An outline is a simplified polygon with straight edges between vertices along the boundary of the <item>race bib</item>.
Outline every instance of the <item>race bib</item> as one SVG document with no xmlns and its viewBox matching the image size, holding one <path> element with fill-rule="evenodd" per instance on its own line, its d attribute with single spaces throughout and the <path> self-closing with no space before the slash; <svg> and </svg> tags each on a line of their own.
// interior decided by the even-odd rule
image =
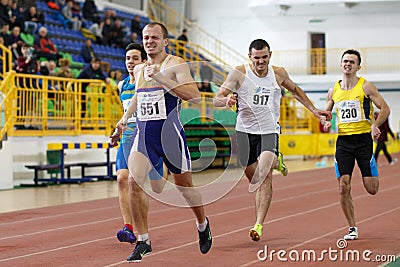
<svg viewBox="0 0 400 267">
<path fill-rule="evenodd" d="M 131 101 L 131 99 L 127 99 L 122 101 L 124 112 L 125 114 L 128 109 L 130 105 Z M 128 119 L 128 123 L 136 122 L 136 113 L 134 114 Z"/>
<path fill-rule="evenodd" d="M 166 119 L 167 115 L 164 94 L 164 90 L 156 90 L 158 91 L 141 92 L 137 93 L 137 118 L 142 121 L 157 120 Z"/>
<path fill-rule="evenodd" d="M 249 93 L 247 101 L 248 101 L 248 105 L 251 107 L 261 107 L 266 106 L 268 105 L 268 101 L 271 95 L 273 88 L 271 89 L 272 88 L 257 87 L 254 91 Z"/>
<path fill-rule="evenodd" d="M 361 106 L 359 101 L 357 100 L 349 100 L 347 101 L 343 101 L 338 103 L 338 111 L 340 122 L 344 123 L 357 122 L 361 121 Z"/>
</svg>

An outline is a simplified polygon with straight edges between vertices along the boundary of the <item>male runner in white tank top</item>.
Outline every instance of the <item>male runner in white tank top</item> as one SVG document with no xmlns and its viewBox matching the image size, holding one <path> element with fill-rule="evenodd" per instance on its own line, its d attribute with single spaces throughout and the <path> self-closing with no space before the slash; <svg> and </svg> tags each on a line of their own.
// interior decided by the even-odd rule
<svg viewBox="0 0 400 267">
<path fill-rule="evenodd" d="M 250 183 L 249 192 L 257 191 L 255 196 L 256 206 L 256 224 L 250 229 L 249 234 L 252 240 L 258 241 L 262 234 L 262 225 L 265 219 L 272 197 L 272 169 L 282 167 L 282 160 L 278 161 L 278 154 L 281 158 L 278 147 L 280 128 L 278 122 L 280 114 L 281 87 L 285 88 L 291 92 L 293 96 L 317 117 L 331 119 L 331 113 L 316 109 L 308 97 L 289 77 L 288 73 L 283 67 L 269 66 L 269 62 L 272 54 L 269 45 L 265 40 L 257 39 L 252 42 L 249 47 L 249 55 L 250 63 L 237 66 L 229 73 L 214 100 L 214 105 L 219 107 L 226 106 L 230 107 L 237 103 L 238 107 L 236 129 L 239 154 L 239 160 Z"/>
</svg>

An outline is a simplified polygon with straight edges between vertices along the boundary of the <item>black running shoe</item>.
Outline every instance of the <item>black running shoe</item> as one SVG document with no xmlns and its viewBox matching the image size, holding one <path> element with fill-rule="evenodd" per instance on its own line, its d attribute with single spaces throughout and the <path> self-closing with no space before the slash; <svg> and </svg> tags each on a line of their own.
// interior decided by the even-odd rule
<svg viewBox="0 0 400 267">
<path fill-rule="evenodd" d="M 132 253 L 127 259 L 128 262 L 141 262 L 143 256 L 151 254 L 152 251 L 151 244 L 147 244 L 146 241 L 137 241 L 135 248 Z"/>
<path fill-rule="evenodd" d="M 210 229 L 210 223 L 207 217 L 206 216 L 207 222 L 207 224 L 206 229 L 202 232 L 198 231 L 199 237 L 199 244 L 201 253 L 206 254 L 210 249 L 212 245 L 212 237 Z"/>
</svg>

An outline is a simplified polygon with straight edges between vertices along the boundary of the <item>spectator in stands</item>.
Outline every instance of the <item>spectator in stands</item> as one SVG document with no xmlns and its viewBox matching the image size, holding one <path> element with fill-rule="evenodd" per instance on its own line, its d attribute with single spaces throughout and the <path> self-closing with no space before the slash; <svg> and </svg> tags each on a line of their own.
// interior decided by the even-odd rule
<svg viewBox="0 0 400 267">
<path fill-rule="evenodd" d="M 12 27 L 14 26 L 18 26 L 21 28 L 19 29 L 24 29 L 24 18 L 23 9 L 18 7 L 18 1 L 16 0 L 12 0 L 10 6 L 10 11 L 11 15 L 10 22 Z"/>
<path fill-rule="evenodd" d="M 81 79 L 98 79 L 103 80 L 107 83 L 111 82 L 110 81 L 110 79 L 103 74 L 101 67 L 101 62 L 100 58 L 93 58 L 91 61 L 90 65 L 89 65 L 83 69 L 79 76 L 76 78 Z M 85 89 L 82 90 L 85 91 Z"/>
<path fill-rule="evenodd" d="M 129 36 L 126 37 L 124 41 L 125 45 L 126 46 L 131 43 L 133 43 L 142 44 L 142 40 L 138 38 L 138 34 L 136 32 L 132 32 Z"/>
<path fill-rule="evenodd" d="M 10 15 L 10 8 L 8 4 L 8 0 L 0 0 L 0 25 L 9 24 L 9 26 L 11 22 L 10 19 L 11 19 L 9 13 Z"/>
<path fill-rule="evenodd" d="M 34 43 L 35 49 L 39 50 L 38 52 L 38 56 L 47 58 L 49 60 L 53 60 L 57 63 L 60 58 L 62 58 L 62 55 L 58 53 L 56 48 L 51 40 L 47 35 L 47 28 L 42 26 L 39 30 L 39 35 L 35 38 L 35 42 Z"/>
<path fill-rule="evenodd" d="M 82 27 L 84 27 L 83 17 L 81 9 L 80 3 L 76 1 L 73 1 L 73 5 L 71 9 L 72 13 L 73 18 L 74 17 L 78 17 L 78 19 L 82 21 Z"/>
<path fill-rule="evenodd" d="M 106 18 L 110 18 L 112 23 L 114 23 L 116 20 L 117 19 L 116 12 L 115 10 L 107 9 L 106 9 L 104 13 L 104 17 Z"/>
<path fill-rule="evenodd" d="M 87 38 L 89 39 L 86 39 L 84 44 L 82 46 L 80 53 L 81 56 L 86 63 L 90 63 L 93 58 L 97 57 L 92 46 L 91 39 Z"/>
<path fill-rule="evenodd" d="M 120 70 L 115 70 L 111 69 L 108 74 L 108 76 L 110 79 L 110 83 L 114 89 L 116 89 L 118 92 L 118 82 L 122 80 L 122 71 Z"/>
<path fill-rule="evenodd" d="M 45 60 L 40 62 L 40 68 L 39 72 L 43 74 L 42 75 L 56 76 L 56 67 L 57 69 L 56 63 L 52 60 L 49 61 Z M 45 73 L 47 74 L 44 74 Z"/>
<path fill-rule="evenodd" d="M 22 55 L 18 57 L 17 62 L 18 60 L 18 64 L 15 70 L 19 73 L 32 74 L 36 74 L 39 70 L 39 63 L 37 57 L 34 53 L 34 51 L 33 47 L 29 47 L 27 44 L 23 44 L 21 49 Z"/>
<path fill-rule="evenodd" d="M 25 13 L 24 20 L 25 20 L 24 25 L 24 29 L 25 33 L 34 34 L 37 32 L 38 24 L 39 23 L 44 23 L 44 20 L 43 15 L 37 12 L 37 8 L 35 6 L 31 6 Z"/>
<path fill-rule="evenodd" d="M 10 46 L 9 44 L 9 49 L 12 50 L 14 60 L 17 60 L 20 55 L 21 57 L 22 53 L 22 46 L 24 43 L 24 42 L 20 35 L 20 29 L 18 26 L 14 26 L 10 34 L 9 35 L 9 40 L 11 44 Z"/>
<path fill-rule="evenodd" d="M 71 78 L 75 78 L 75 77 L 73 73 L 69 67 L 70 66 L 70 62 L 69 59 L 67 59 L 61 58 L 59 61 L 60 68 L 59 69 L 57 73 L 56 71 L 56 76 L 58 77 Z"/>
<path fill-rule="evenodd" d="M 111 45 L 114 47 L 124 48 L 124 37 L 125 36 L 121 22 L 122 21 L 118 19 L 112 24 L 111 29 Z"/>
<path fill-rule="evenodd" d="M 140 21 L 140 17 L 139 15 L 135 15 L 133 19 L 131 21 L 131 32 L 141 36 L 142 34 L 142 27 Z"/>
<path fill-rule="evenodd" d="M 183 29 L 181 34 L 177 39 L 181 41 L 188 42 L 187 31 L 186 29 Z"/>
<path fill-rule="evenodd" d="M 90 21 L 95 22 L 94 19 L 94 15 L 97 14 L 97 7 L 94 0 L 85 0 L 84 4 L 83 5 L 82 14 L 83 12 L 83 18 Z"/>
<path fill-rule="evenodd" d="M 93 34 L 96 38 L 96 44 L 103 44 L 103 37 L 102 33 L 104 25 L 104 21 L 100 21 L 92 24 L 88 30 L 89 30 L 89 32 Z"/>
<path fill-rule="evenodd" d="M 54 75 L 56 72 L 57 64 L 54 62 L 56 61 L 50 60 L 47 65 L 49 71 L 49 75 Z"/>
<path fill-rule="evenodd" d="M 80 30 L 82 26 L 82 22 L 79 17 L 74 17 L 72 13 L 72 8 L 74 4 L 73 0 L 67 0 L 66 4 L 63 8 L 61 12 L 64 18 L 67 22 L 68 27 L 73 30 L 78 31 Z"/>
<path fill-rule="evenodd" d="M 77 78 L 80 79 L 98 79 L 103 80 L 107 83 L 110 83 L 110 79 L 103 74 L 101 67 L 101 60 L 98 58 L 93 58 L 91 62 L 88 66 L 84 68 Z M 86 91 L 88 84 L 89 83 L 83 83 L 82 86 L 82 94 L 83 92 L 81 99 L 81 116 L 85 118 L 86 112 Z"/>
<path fill-rule="evenodd" d="M 7 48 L 8 47 L 11 45 L 11 42 L 9 34 L 9 25 L 7 24 L 3 24 L 5 25 L 2 25 L 0 35 L 2 38 L 3 36 L 4 44 Z"/>
<path fill-rule="evenodd" d="M 34 49 L 26 44 L 24 44 L 21 49 L 22 55 L 18 57 L 17 61 L 18 63 L 16 70 L 18 73 L 31 74 L 36 74 L 39 69 L 39 64 L 36 56 L 34 53 Z M 26 119 L 26 115 L 29 110 L 31 111 L 36 109 L 33 107 L 36 103 L 30 103 L 33 105 L 28 105 L 29 103 L 25 100 L 30 98 L 32 93 L 25 90 L 17 90 L 17 103 L 18 107 L 17 112 L 17 120 L 16 129 L 35 129 L 31 126 L 27 127 L 24 125 L 30 122 Z M 24 78 L 20 77 L 18 82 L 19 87 L 24 88 L 36 88 L 36 80 L 29 77 Z"/>
<path fill-rule="evenodd" d="M 184 47 L 186 46 L 186 42 L 188 42 L 187 31 L 188 30 L 184 29 L 183 28 L 182 33 L 177 39 L 177 40 L 181 41 L 179 45 Z M 182 58 L 187 59 L 186 55 L 184 55 L 184 49 L 178 49 L 178 55 L 176 56 L 184 57 Z"/>
<path fill-rule="evenodd" d="M 109 46 L 111 45 L 111 29 L 112 25 L 111 18 L 109 17 L 105 17 L 104 22 L 104 23 L 102 31 L 103 40 L 103 44 Z"/>
</svg>

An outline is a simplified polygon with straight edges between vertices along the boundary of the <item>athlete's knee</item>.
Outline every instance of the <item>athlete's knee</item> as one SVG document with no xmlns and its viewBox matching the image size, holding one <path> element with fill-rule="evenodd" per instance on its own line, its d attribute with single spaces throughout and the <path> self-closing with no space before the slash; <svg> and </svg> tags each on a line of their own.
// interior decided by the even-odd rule
<svg viewBox="0 0 400 267">
<path fill-rule="evenodd" d="M 348 179 L 346 179 L 342 177 L 339 182 L 339 193 L 342 195 L 346 195 L 350 194 L 351 188 L 350 180 Z"/>
<path fill-rule="evenodd" d="M 117 176 L 117 181 L 118 185 L 120 188 L 123 187 L 127 187 L 128 185 L 128 175 L 127 175 L 123 173 L 118 173 Z"/>
</svg>

